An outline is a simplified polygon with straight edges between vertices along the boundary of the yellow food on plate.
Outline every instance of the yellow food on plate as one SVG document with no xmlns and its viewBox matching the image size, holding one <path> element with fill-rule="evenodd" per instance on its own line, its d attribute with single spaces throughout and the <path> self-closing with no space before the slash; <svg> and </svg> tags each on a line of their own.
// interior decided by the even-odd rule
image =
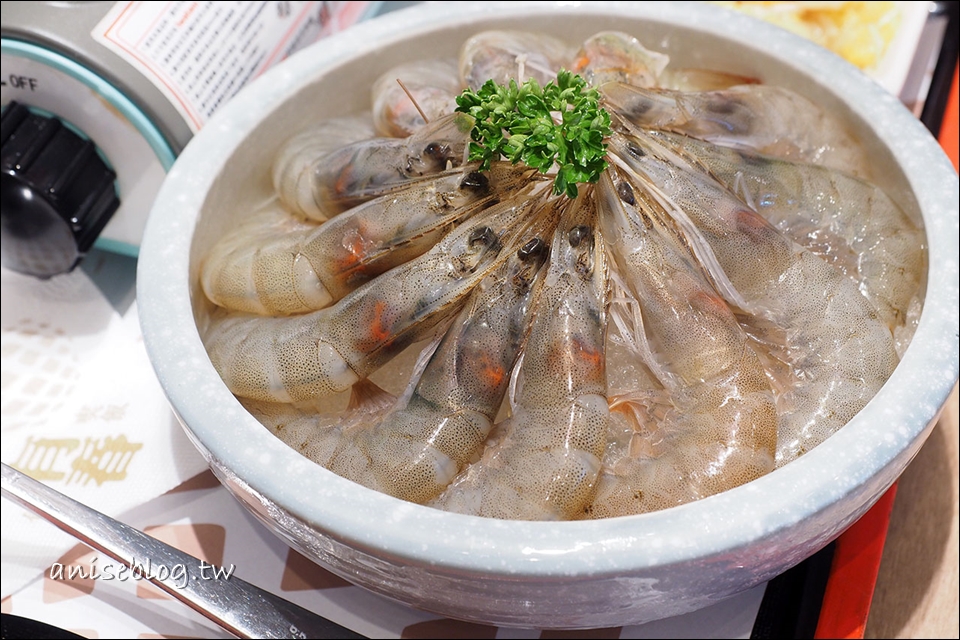
<svg viewBox="0 0 960 640">
<path fill-rule="evenodd" d="M 889 1 L 870 2 L 822 1 L 799 2 L 781 1 L 717 1 L 712 3 L 743 12 L 789 30 L 833 51 L 864 70 L 875 68 L 894 37 L 901 22 L 901 10 L 897 2 Z"/>
</svg>

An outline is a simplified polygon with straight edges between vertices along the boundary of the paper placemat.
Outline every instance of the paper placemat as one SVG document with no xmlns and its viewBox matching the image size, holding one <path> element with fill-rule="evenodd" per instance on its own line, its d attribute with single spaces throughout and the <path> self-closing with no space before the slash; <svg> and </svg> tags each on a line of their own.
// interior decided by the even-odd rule
<svg viewBox="0 0 960 640">
<path fill-rule="evenodd" d="M 2 269 L 2 335 L 2 445 L 0 451 L 3 462 L 96 509 L 113 516 L 151 500 L 207 468 L 205 462 L 186 437 L 167 402 L 146 355 L 132 293 L 134 260 L 97 253 L 86 267 L 45 281 Z M 75 542 L 42 520 L 5 500 L 2 504 L 2 597 L 20 589 Z M 130 296 L 121 295 L 124 271 Z"/>
</svg>

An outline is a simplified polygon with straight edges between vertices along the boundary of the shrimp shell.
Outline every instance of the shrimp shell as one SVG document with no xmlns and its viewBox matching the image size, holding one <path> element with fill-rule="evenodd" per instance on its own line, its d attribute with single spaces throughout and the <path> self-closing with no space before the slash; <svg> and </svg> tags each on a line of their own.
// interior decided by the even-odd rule
<svg viewBox="0 0 960 640">
<path fill-rule="evenodd" d="M 702 68 L 674 68 L 669 66 L 669 56 L 646 48 L 634 37 L 623 32 L 607 31 L 596 34 L 585 41 L 575 57 L 572 66 L 572 71 L 581 75 L 590 85 L 598 87 L 608 82 L 619 82 L 643 88 L 656 88 L 689 92 L 727 89 L 737 85 L 758 83 L 755 78 Z"/>
<path fill-rule="evenodd" d="M 299 253 L 285 251 L 290 238 L 309 237 L 319 229 L 317 223 L 294 217 L 273 201 L 267 206 L 256 212 L 217 241 L 203 260 L 200 267 L 200 285 L 208 299 L 220 307 L 265 315 L 289 309 L 321 308 L 330 304 L 331 298 L 309 261 L 300 259 Z M 280 251 L 273 250 L 279 245 Z"/>
<path fill-rule="evenodd" d="M 702 68 L 675 68 L 667 67 L 659 78 L 658 87 L 667 90 L 687 92 L 698 92 L 724 90 L 740 85 L 756 84 L 760 81 L 753 77 Z"/>
<path fill-rule="evenodd" d="M 342 440 L 328 468 L 342 476 L 402 499 L 422 503 L 438 495 L 478 451 L 489 433 L 504 396 L 513 366 L 531 319 L 531 302 L 537 280 L 550 249 L 542 239 L 557 222 L 554 215 L 535 212 L 538 222 L 502 267 L 490 275 L 476 288 L 467 305 L 450 327 L 406 399 L 391 412 L 368 428 L 354 431 Z"/>
<path fill-rule="evenodd" d="M 596 497 L 588 512 L 593 519 L 659 510 L 712 495 L 754 479 L 774 469 L 777 423 L 774 396 L 760 361 L 731 310 L 708 282 L 664 210 L 620 178 L 616 185 L 609 171 L 602 176 L 598 187 L 601 226 L 620 275 L 637 299 L 652 357 L 666 394 L 661 394 L 660 417 L 634 427 L 637 438 L 647 440 L 646 456 L 637 454 L 636 439 L 631 439 L 624 451 L 608 447 Z"/>
</svg>

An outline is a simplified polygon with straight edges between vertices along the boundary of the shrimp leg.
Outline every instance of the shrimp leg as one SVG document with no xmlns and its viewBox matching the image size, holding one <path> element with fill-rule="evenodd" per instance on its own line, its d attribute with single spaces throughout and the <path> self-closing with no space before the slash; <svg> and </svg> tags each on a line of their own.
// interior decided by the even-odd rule
<svg viewBox="0 0 960 640">
<path fill-rule="evenodd" d="M 584 189 L 562 217 L 552 241 L 550 261 L 536 305 L 536 319 L 523 350 L 513 415 L 498 426 L 479 462 L 470 465 L 438 498 L 427 504 L 451 511 L 505 519 L 560 520 L 580 517 L 593 498 L 605 444 L 609 411 L 606 395 L 604 345 L 607 278 L 603 239 L 597 231 L 591 189 Z"/>
</svg>

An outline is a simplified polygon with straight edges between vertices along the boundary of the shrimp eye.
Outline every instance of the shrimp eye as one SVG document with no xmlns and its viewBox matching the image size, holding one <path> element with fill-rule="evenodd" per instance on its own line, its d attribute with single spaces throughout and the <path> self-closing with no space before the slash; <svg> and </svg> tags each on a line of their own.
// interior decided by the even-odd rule
<svg viewBox="0 0 960 640">
<path fill-rule="evenodd" d="M 498 240 L 496 235 L 493 230 L 488 227 L 480 227 L 472 231 L 469 237 L 469 242 L 470 246 L 475 246 L 479 244 L 486 246 L 494 246 Z"/>
<path fill-rule="evenodd" d="M 534 238 L 530 240 L 519 249 L 517 255 L 522 261 L 538 260 L 545 256 L 547 249 L 546 243 L 540 238 Z"/>
<path fill-rule="evenodd" d="M 730 115 L 742 108 L 742 103 L 738 100 L 730 98 L 719 98 L 708 101 L 706 105 L 706 110 L 716 114 Z"/>
<path fill-rule="evenodd" d="M 470 172 L 463 180 L 460 185 L 460 188 L 477 192 L 485 192 L 489 186 L 489 181 L 486 176 L 478 172 Z"/>
<path fill-rule="evenodd" d="M 633 142 L 629 142 L 627 145 L 627 149 L 632 156 L 639 158 L 646 156 L 646 152 Z"/>
<path fill-rule="evenodd" d="M 633 189 L 632 189 L 631 185 L 625 182 L 620 182 L 617 187 L 617 191 L 619 196 L 622 201 L 632 206 L 636 206 L 636 201 Z"/>
<path fill-rule="evenodd" d="M 747 133 L 751 130 L 752 118 L 750 113 L 739 100 L 729 99 L 717 99 L 709 102 L 706 106 L 706 111 L 717 115 L 715 119 L 711 118 L 714 124 L 718 125 L 725 131 L 733 133 Z"/>
<path fill-rule="evenodd" d="M 585 241 L 589 242 L 593 240 L 593 230 L 589 227 L 584 225 L 580 225 L 570 230 L 568 237 L 570 246 L 576 248 Z"/>
<path fill-rule="evenodd" d="M 649 99 L 639 98 L 631 104 L 628 109 L 630 114 L 636 117 L 641 116 L 650 110 L 653 106 L 653 101 Z"/>
<path fill-rule="evenodd" d="M 450 156 L 450 147 L 438 142 L 432 142 L 427 144 L 423 151 L 424 155 L 433 159 L 438 162 L 445 162 Z"/>
</svg>

